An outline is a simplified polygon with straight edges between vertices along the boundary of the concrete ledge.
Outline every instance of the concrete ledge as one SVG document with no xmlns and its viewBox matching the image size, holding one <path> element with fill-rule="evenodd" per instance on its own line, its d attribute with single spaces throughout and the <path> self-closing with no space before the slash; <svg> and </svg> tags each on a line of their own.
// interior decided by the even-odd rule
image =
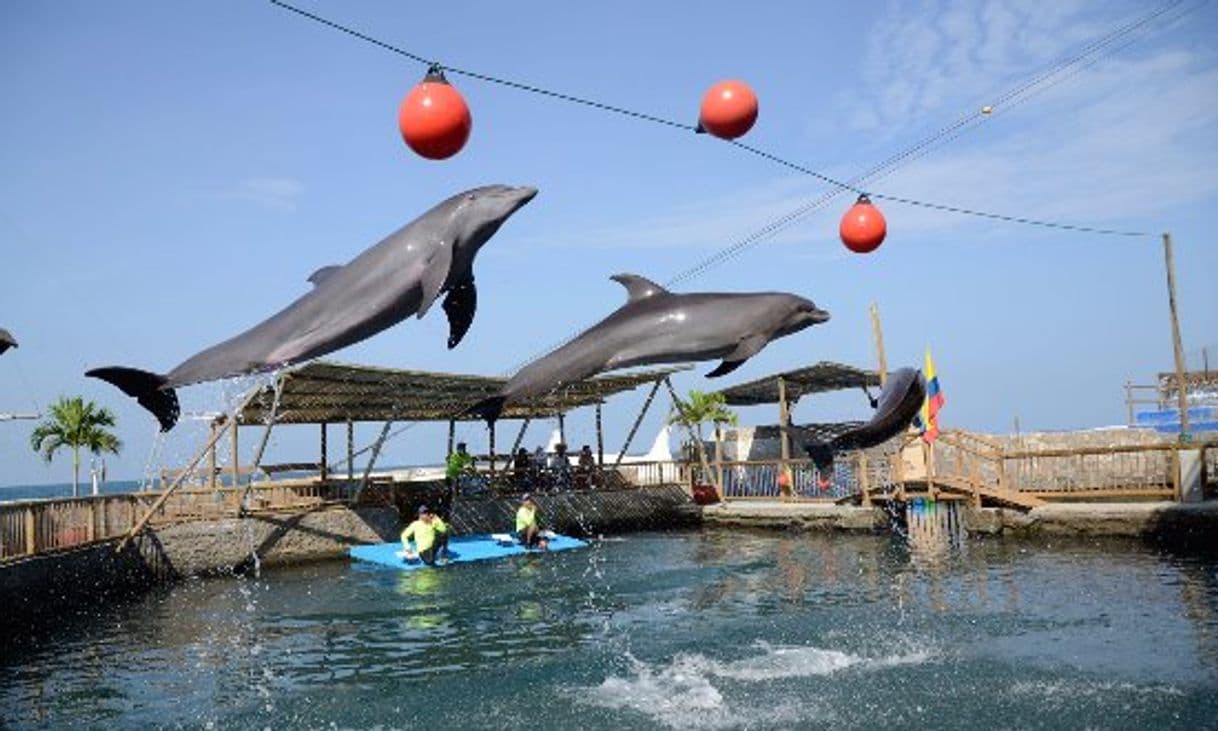
<svg viewBox="0 0 1218 731">
<path fill-rule="evenodd" d="M 827 503 L 791 503 L 775 501 L 734 501 L 704 507 L 702 511 L 703 524 L 708 527 L 744 527 L 795 530 L 833 530 L 872 531 L 884 529 L 888 526 L 888 517 L 882 509 Z"/>
</svg>

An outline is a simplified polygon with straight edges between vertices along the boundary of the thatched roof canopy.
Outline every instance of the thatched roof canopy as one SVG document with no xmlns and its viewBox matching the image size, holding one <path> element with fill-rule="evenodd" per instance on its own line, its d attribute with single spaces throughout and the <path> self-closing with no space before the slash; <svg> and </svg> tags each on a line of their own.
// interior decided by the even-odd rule
<svg viewBox="0 0 1218 731">
<path fill-rule="evenodd" d="M 822 361 L 811 366 L 771 375 L 724 389 L 718 392 L 724 395 L 727 405 L 740 406 L 775 403 L 779 403 L 779 378 L 784 379 L 787 401 L 793 404 L 806 394 L 865 387 L 878 387 L 880 383 L 879 373 L 829 361 Z"/>
<path fill-rule="evenodd" d="M 314 362 L 280 376 L 281 390 L 275 422 L 281 424 L 387 421 L 423 421 L 478 420 L 461 412 L 483 399 L 497 394 L 506 382 L 507 378 L 392 369 L 324 362 Z M 545 418 L 577 408 L 603 402 L 608 397 L 661 379 L 681 369 L 670 368 L 634 373 L 603 376 L 570 385 L 549 395 L 506 407 L 500 419 Z M 267 385 L 253 394 L 239 412 L 238 420 L 241 425 L 265 424 L 270 417 L 274 401 L 274 386 Z"/>
</svg>

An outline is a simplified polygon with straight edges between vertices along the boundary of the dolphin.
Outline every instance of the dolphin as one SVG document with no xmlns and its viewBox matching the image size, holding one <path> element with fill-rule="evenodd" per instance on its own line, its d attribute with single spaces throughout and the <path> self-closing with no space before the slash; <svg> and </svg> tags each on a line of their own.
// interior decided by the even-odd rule
<svg viewBox="0 0 1218 731">
<path fill-rule="evenodd" d="M 0 328 L 0 354 L 2 354 L 9 349 L 18 347 L 18 343 L 7 329 Z"/>
<path fill-rule="evenodd" d="M 537 194 L 536 188 L 489 185 L 453 195 L 347 263 L 320 268 L 308 278 L 314 288 L 279 312 L 237 336 L 199 352 L 164 375 L 123 367 L 94 368 L 85 374 L 112 383 L 154 414 L 164 432 L 173 428 L 180 412 L 175 387 L 275 369 L 321 356 L 363 340 L 414 315 L 421 319 L 441 293 L 448 293 L 442 305 L 450 323 L 449 348 L 456 347 L 470 327 L 477 306 L 472 265 L 477 253 L 507 219 Z"/>
<path fill-rule="evenodd" d="M 879 445 L 903 432 L 910 424 L 921 408 L 925 398 L 925 386 L 922 374 L 915 368 L 902 368 L 890 373 L 878 398 L 872 405 L 877 409 L 871 419 L 858 427 L 849 430 L 828 441 L 809 441 L 804 443 L 803 447 L 821 474 L 820 485 L 823 489 L 830 483 L 835 455 L 846 451 L 865 449 Z"/>
<path fill-rule="evenodd" d="M 476 404 L 468 412 L 494 422 L 506 404 L 546 393 L 602 372 L 646 364 L 673 363 L 722 359 L 722 363 L 706 375 L 713 378 L 732 372 L 771 341 L 828 320 L 830 315 L 807 299 L 788 293 L 701 293 L 673 294 L 646 278 L 632 274 L 617 274 L 610 278 L 626 287 L 628 301 L 612 314 L 547 355 L 525 366 L 511 378 L 499 394 Z"/>
</svg>

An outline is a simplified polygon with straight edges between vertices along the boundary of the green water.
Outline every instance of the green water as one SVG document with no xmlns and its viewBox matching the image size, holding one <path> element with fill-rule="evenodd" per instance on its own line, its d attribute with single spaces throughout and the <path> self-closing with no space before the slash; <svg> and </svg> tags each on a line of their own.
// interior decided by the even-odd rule
<svg viewBox="0 0 1218 731">
<path fill-rule="evenodd" d="M 635 535 L 602 542 L 588 550 L 407 573 L 338 562 L 263 572 L 260 578 L 193 580 L 77 617 L 65 617 L 6 653 L 0 664 L 0 727 L 381 728 L 528 728 L 532 729 L 953 727 L 958 728 L 1197 728 L 1218 725 L 1218 561 L 1163 553 L 1137 544 L 974 541 L 953 550 L 911 549 L 893 536 L 691 533 Z"/>
</svg>

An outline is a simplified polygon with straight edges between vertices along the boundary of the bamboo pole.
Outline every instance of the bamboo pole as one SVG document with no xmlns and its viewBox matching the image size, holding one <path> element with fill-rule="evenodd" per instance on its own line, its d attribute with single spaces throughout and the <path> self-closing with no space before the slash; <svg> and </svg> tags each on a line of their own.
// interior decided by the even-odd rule
<svg viewBox="0 0 1218 731">
<path fill-rule="evenodd" d="M 621 449 L 615 461 L 614 468 L 619 466 L 640 426 L 660 386 L 667 381 L 667 378 L 656 380 L 632 426 Z M 671 384 L 669 388 L 671 392 Z"/>
<path fill-rule="evenodd" d="M 886 382 L 888 369 L 886 359 L 886 354 L 884 345 L 882 327 L 877 303 L 872 302 L 870 306 L 870 312 L 878 365 L 881 388 Z"/>
<path fill-rule="evenodd" d="M 116 552 L 121 552 L 132 538 L 139 533 L 151 518 L 183 482 L 186 476 L 194 469 L 204 456 L 218 441 L 224 433 L 224 429 L 220 429 L 213 434 L 206 445 L 195 456 L 186 468 L 180 471 L 171 484 L 152 505 L 147 512 L 130 530 L 117 546 Z M 237 423 L 236 418 L 228 419 L 228 428 L 235 432 Z"/>
<path fill-rule="evenodd" d="M 1180 332 L 1176 294 L 1174 256 L 1172 241 L 1170 233 L 1164 233 L 1162 237 L 1164 249 L 1173 343 L 1176 375 L 1176 383 L 1181 426 L 1180 441 L 1186 441 L 1190 439 L 1186 388 L 1184 355 Z"/>
</svg>

